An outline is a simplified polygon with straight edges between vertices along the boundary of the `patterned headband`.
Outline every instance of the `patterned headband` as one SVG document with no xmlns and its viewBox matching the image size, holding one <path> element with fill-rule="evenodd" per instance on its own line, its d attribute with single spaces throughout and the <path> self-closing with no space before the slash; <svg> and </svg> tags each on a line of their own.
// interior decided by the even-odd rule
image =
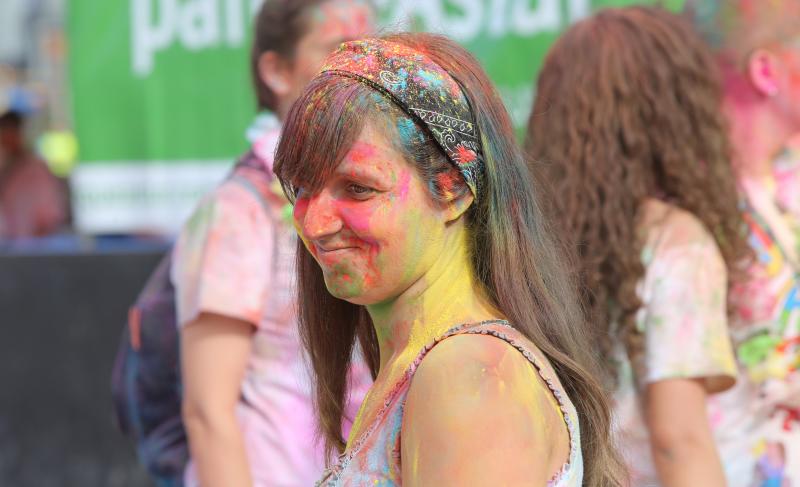
<svg viewBox="0 0 800 487">
<path fill-rule="evenodd" d="M 463 176 L 474 196 L 478 200 L 483 181 L 484 159 L 477 127 L 471 108 L 458 82 L 442 68 L 425 55 L 406 46 L 378 39 L 368 39 L 344 43 L 326 60 L 321 72 L 349 77 L 362 82 L 385 95 L 428 130 L 450 161 Z"/>
</svg>

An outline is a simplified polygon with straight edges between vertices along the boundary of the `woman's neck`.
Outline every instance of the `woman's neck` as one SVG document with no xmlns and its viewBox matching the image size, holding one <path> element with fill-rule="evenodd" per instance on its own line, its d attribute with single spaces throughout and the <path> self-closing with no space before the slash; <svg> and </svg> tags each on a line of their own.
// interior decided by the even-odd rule
<svg viewBox="0 0 800 487">
<path fill-rule="evenodd" d="M 381 372 L 385 373 L 387 365 L 404 370 L 424 346 L 457 324 L 500 318 L 500 314 L 489 302 L 481 284 L 476 280 L 470 263 L 466 229 L 460 225 L 443 244 L 441 255 L 427 272 L 398 297 L 390 301 L 368 307 L 377 335 L 380 352 Z"/>
</svg>

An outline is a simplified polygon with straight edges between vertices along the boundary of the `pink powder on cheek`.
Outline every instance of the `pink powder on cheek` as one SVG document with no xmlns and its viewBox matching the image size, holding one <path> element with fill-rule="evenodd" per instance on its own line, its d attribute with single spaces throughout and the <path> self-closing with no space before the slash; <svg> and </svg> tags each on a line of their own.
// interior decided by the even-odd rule
<svg viewBox="0 0 800 487">
<path fill-rule="evenodd" d="M 795 113 L 800 107 L 796 106 L 800 99 L 800 49 L 787 49 L 782 52 L 780 56 L 781 61 L 787 71 L 786 76 L 786 88 L 787 92 L 784 97 L 791 106 Z"/>
<path fill-rule="evenodd" d="M 792 90 L 795 95 L 796 96 L 800 97 L 800 59 L 798 59 L 793 62 L 795 63 L 789 75 L 789 89 Z"/>
<path fill-rule="evenodd" d="M 293 210 L 293 214 L 296 219 L 300 219 L 304 216 L 308 209 L 309 203 L 308 198 L 301 197 L 296 199 Z"/>
<path fill-rule="evenodd" d="M 339 203 L 339 207 L 345 226 L 352 230 L 359 235 L 370 233 L 370 221 L 375 213 L 373 208 L 365 206 L 364 202 L 343 202 Z"/>
<path fill-rule="evenodd" d="M 295 202 L 292 213 L 293 215 L 294 224 L 299 233 L 302 234 L 300 230 L 302 227 L 303 221 L 308 210 L 309 202 L 307 198 L 298 198 Z"/>
<path fill-rule="evenodd" d="M 376 244 L 371 244 L 369 251 L 369 255 L 366 267 L 366 271 L 363 282 L 365 288 L 374 286 L 380 282 L 379 275 L 380 277 L 380 267 L 377 263 L 379 250 L 379 246 Z"/>
<path fill-rule="evenodd" d="M 366 290 L 379 283 L 380 269 L 377 263 L 379 253 L 382 248 L 378 239 L 372 235 L 374 229 L 371 223 L 372 217 L 377 214 L 374 207 L 369 207 L 363 202 L 341 202 L 339 208 L 344 225 L 355 234 L 348 239 L 353 245 L 367 249 L 366 260 L 363 264 L 363 277 L 362 284 Z"/>
<path fill-rule="evenodd" d="M 411 176 L 411 170 L 403 170 L 400 175 L 399 180 L 397 184 L 397 195 L 400 201 L 407 201 L 410 186 Z"/>
<path fill-rule="evenodd" d="M 309 203 L 307 198 L 300 198 L 296 200 L 293 210 L 293 224 L 296 232 L 303 242 L 305 246 L 313 256 L 317 255 L 316 247 L 310 243 L 303 233 L 303 223 L 308 207 Z"/>
</svg>

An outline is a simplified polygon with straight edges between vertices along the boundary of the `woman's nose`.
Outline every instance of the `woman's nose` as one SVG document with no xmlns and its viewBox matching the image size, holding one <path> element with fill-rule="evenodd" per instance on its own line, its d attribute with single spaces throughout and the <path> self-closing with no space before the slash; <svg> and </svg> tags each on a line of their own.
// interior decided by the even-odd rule
<svg viewBox="0 0 800 487">
<path fill-rule="evenodd" d="M 294 216 L 298 227 L 305 239 L 314 240 L 321 239 L 335 234 L 341 230 L 342 226 L 342 222 L 337 210 L 334 200 L 325 189 L 318 194 L 304 198 L 299 199 L 296 203 L 294 212 Z"/>
</svg>

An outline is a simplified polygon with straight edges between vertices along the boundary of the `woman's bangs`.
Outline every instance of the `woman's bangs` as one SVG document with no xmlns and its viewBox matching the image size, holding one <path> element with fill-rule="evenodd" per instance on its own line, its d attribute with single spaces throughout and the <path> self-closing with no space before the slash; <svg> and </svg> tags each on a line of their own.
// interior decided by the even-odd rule
<svg viewBox="0 0 800 487">
<path fill-rule="evenodd" d="M 332 74 L 323 74 L 313 80 L 290 109 L 276 154 L 275 171 L 288 197 L 292 200 L 300 189 L 313 194 L 319 191 L 349 150 L 362 130 L 366 117 L 369 88 L 356 80 Z"/>
</svg>

